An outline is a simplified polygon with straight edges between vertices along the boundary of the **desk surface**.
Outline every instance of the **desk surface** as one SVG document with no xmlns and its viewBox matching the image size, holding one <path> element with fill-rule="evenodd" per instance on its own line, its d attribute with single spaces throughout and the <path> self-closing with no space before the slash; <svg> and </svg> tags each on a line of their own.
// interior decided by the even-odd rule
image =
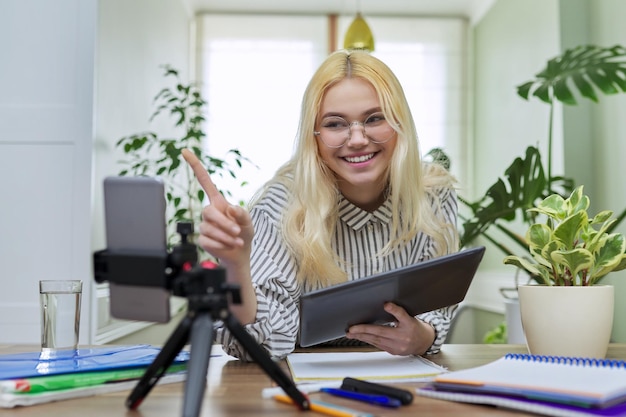
<svg viewBox="0 0 626 417">
<path fill-rule="evenodd" d="M 261 389 L 274 385 L 257 364 L 212 357 L 209 368 L 208 387 L 203 401 L 201 417 L 255 417 L 264 415 L 282 417 L 311 415 L 320 415 L 312 412 L 305 413 L 292 406 L 261 398 Z M 183 382 L 155 387 L 136 412 L 125 409 L 124 403 L 129 391 L 115 393 L 12 409 L 0 409 L 0 415 L 8 417 L 46 416 L 51 417 L 101 417 L 124 416 L 142 417 L 181 416 L 182 406 Z M 383 417 L 459 415 L 466 417 L 495 417 L 502 416 L 519 417 L 527 414 L 479 406 L 448 402 L 416 396 L 412 405 L 395 409 L 387 409 L 317 393 L 309 395 L 313 399 L 322 399 Z M 457 370 L 481 365 L 494 360 L 508 352 L 527 353 L 526 347 L 521 345 L 473 345 L 452 344 L 444 345 L 441 352 L 427 358 L 451 370 Z M 626 344 L 615 344 L 610 346 L 607 358 L 626 359 Z M 23 346 L 0 346 L 0 353 L 12 353 L 30 350 Z M 414 390 L 420 383 L 400 384 L 405 388 Z"/>
</svg>

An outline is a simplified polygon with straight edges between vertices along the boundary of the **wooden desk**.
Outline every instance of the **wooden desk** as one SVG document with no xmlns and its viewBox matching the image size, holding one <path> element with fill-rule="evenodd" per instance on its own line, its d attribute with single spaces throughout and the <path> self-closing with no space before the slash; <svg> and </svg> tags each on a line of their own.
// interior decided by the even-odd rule
<svg viewBox="0 0 626 417">
<path fill-rule="evenodd" d="M 201 417 L 247 417 L 270 416 L 285 417 L 322 416 L 316 413 L 299 411 L 295 407 L 279 403 L 269 399 L 261 399 L 261 389 L 272 386 L 272 382 L 256 364 L 218 358 L 211 358 L 209 369 L 208 386 L 202 408 Z M 13 409 L 0 409 L 0 416 L 13 417 L 44 416 L 51 417 L 112 417 L 117 416 L 140 417 L 181 417 L 184 384 L 178 383 L 155 387 L 136 412 L 127 410 L 124 405 L 128 391 Z M 412 405 L 395 409 L 387 409 L 317 393 L 309 395 L 313 399 L 321 399 L 385 417 L 417 416 L 424 417 L 450 415 L 469 417 L 519 417 L 527 414 L 481 406 L 453 403 L 416 396 Z M 509 352 L 526 353 L 526 347 L 521 345 L 452 345 L 444 345 L 440 353 L 429 357 L 433 361 L 453 371 L 484 364 L 494 360 Z M 610 345 L 608 358 L 626 359 L 626 344 Z M 0 353 L 12 353 L 30 350 L 23 346 L 0 346 Z M 405 388 L 412 390 L 420 384 L 401 384 Z"/>
</svg>

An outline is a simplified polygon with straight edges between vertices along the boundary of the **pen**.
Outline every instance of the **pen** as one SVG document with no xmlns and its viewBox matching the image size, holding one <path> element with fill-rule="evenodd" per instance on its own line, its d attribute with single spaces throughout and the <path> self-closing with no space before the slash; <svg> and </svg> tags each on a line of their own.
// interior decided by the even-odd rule
<svg viewBox="0 0 626 417">
<path fill-rule="evenodd" d="M 345 407 L 343 407 L 320 401 L 310 400 L 310 406 L 309 410 L 332 417 L 375 417 L 373 414 L 365 413 Z M 276 401 L 288 404 L 295 404 L 288 396 L 279 394 L 273 397 Z"/>
<path fill-rule="evenodd" d="M 401 406 L 400 399 L 392 398 L 382 395 L 362 393 L 334 388 L 321 388 L 320 391 L 333 395 L 367 403 L 393 408 Z"/>
<path fill-rule="evenodd" d="M 305 395 L 310 393 L 319 392 L 322 387 L 328 387 L 337 388 L 341 385 L 341 381 L 328 381 L 321 383 L 306 383 L 297 385 L 298 390 Z M 275 395 L 287 393 L 280 387 L 267 387 L 262 390 L 262 398 L 266 399 L 271 398 Z"/>
<path fill-rule="evenodd" d="M 357 379 L 348 377 L 345 377 L 340 388 L 347 391 L 371 394 L 382 395 L 400 400 L 403 405 L 410 404 L 413 400 L 413 395 L 410 391 L 390 386 Z"/>
</svg>

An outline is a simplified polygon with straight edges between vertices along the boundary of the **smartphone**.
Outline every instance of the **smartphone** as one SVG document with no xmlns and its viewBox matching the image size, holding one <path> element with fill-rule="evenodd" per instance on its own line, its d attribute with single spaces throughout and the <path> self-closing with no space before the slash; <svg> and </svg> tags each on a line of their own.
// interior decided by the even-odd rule
<svg viewBox="0 0 626 417">
<path fill-rule="evenodd" d="M 113 253 L 118 252 L 129 253 L 161 253 L 167 256 L 166 227 L 166 206 L 164 184 L 160 178 L 152 177 L 108 177 L 104 178 L 105 231 L 108 251 Z M 165 323 L 170 321 L 170 294 L 168 289 L 159 286 L 127 285 L 109 281 L 110 299 L 110 315 L 119 319 Z M 163 281 L 162 275 L 153 277 L 143 277 L 142 281 L 154 279 L 155 283 Z"/>
</svg>

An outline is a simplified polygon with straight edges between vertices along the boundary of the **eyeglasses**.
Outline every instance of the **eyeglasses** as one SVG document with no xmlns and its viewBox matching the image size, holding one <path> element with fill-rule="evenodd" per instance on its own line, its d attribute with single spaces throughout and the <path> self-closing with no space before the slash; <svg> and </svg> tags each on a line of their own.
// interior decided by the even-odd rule
<svg viewBox="0 0 626 417">
<path fill-rule="evenodd" d="M 382 112 L 377 112 L 368 116 L 363 122 L 355 121 L 351 123 L 339 116 L 332 116 L 322 119 L 319 131 L 313 131 L 314 135 L 320 138 L 325 145 L 331 148 L 339 148 L 345 145 L 346 142 L 350 140 L 353 126 L 361 126 L 365 137 L 370 141 L 378 144 L 388 142 L 394 135 L 395 131 L 388 122 Z"/>
</svg>

